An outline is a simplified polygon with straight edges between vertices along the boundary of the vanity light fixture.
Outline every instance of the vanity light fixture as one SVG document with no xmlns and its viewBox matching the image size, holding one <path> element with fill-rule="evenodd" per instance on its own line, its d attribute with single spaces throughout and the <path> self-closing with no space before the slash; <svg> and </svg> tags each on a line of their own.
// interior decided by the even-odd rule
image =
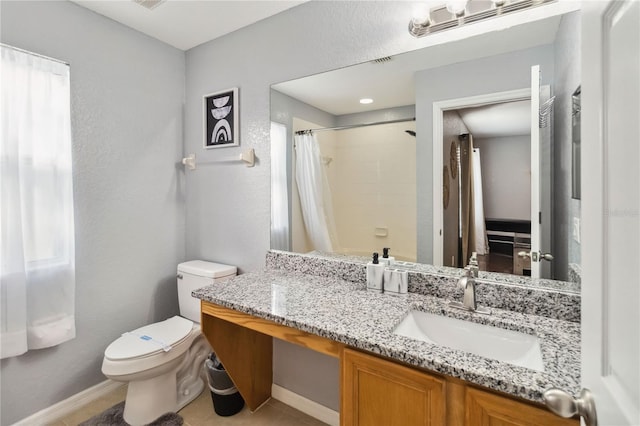
<svg viewBox="0 0 640 426">
<path fill-rule="evenodd" d="M 431 8 L 429 11 L 418 14 L 415 13 L 409 23 L 409 32 L 416 37 L 422 37 L 426 35 L 495 17 L 555 2 L 558 0 L 449 0 L 444 4 Z"/>
<path fill-rule="evenodd" d="M 362 104 L 369 104 L 373 103 L 373 99 L 369 98 L 363 98 L 358 101 Z"/>
</svg>

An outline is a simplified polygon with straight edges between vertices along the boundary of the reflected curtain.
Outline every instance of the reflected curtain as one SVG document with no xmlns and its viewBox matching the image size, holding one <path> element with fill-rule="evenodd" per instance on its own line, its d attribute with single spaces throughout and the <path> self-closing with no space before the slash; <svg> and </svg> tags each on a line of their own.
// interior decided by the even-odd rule
<svg viewBox="0 0 640 426">
<path fill-rule="evenodd" d="M 296 178 L 305 228 L 315 250 L 327 252 L 334 251 L 332 239 L 335 230 L 329 183 L 321 159 L 319 143 L 315 134 L 295 135 L 296 169 Z"/>
<path fill-rule="evenodd" d="M 488 243 L 484 213 L 480 156 L 480 150 L 473 147 L 473 137 L 470 133 L 460 136 L 459 160 L 461 165 L 460 177 L 461 181 L 460 206 L 460 232 L 461 248 L 460 252 L 461 258 L 459 263 L 461 267 L 465 267 L 468 263 L 473 251 L 481 255 L 488 254 Z"/>
<path fill-rule="evenodd" d="M 484 211 L 482 177 L 480 154 L 480 148 L 472 148 L 472 183 L 473 191 L 472 195 L 473 201 L 474 226 L 475 240 L 475 250 L 478 255 L 483 255 L 488 254 L 489 250 Z"/>
<path fill-rule="evenodd" d="M 271 125 L 271 248 L 281 250 L 290 250 L 289 241 L 289 220 L 287 174 L 287 139 L 286 137 L 287 127 L 279 123 L 272 122 Z"/>
<path fill-rule="evenodd" d="M 28 350 L 54 346 L 75 337 L 75 262 L 71 152 L 70 99 L 70 81 L 68 65 L 1 45 L 2 61 L 0 172 L 1 176 L 0 207 L 0 288 L 1 295 L 0 358 L 20 355 Z"/>
<path fill-rule="evenodd" d="M 460 145 L 459 153 L 460 157 L 459 159 L 461 168 L 460 173 L 460 204 L 459 211 L 460 221 L 459 225 L 460 253 L 459 265 L 464 268 L 468 263 L 470 257 L 475 248 L 475 221 L 474 210 L 473 187 L 473 159 L 472 152 L 473 148 L 472 137 L 470 134 L 460 135 L 459 141 Z"/>
</svg>

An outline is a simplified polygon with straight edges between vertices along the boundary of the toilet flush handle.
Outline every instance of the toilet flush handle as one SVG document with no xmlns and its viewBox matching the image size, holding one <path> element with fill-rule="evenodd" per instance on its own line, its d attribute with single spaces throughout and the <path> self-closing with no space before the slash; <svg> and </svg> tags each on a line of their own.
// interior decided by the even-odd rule
<svg viewBox="0 0 640 426">
<path fill-rule="evenodd" d="M 176 278 L 181 280 L 182 278 L 183 280 L 183 275 L 181 274 L 177 274 Z"/>
</svg>

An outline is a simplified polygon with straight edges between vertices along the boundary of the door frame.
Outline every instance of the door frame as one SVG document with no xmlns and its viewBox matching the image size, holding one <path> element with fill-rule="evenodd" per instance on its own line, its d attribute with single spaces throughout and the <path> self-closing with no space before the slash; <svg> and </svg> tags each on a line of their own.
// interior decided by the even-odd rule
<svg viewBox="0 0 640 426">
<path fill-rule="evenodd" d="M 531 100 L 531 87 L 526 88 L 513 90 L 439 101 L 433 103 L 433 131 L 432 138 L 433 168 L 432 172 L 433 186 L 432 191 L 433 197 L 432 201 L 433 221 L 432 231 L 433 235 L 433 244 L 432 249 L 434 266 L 443 266 L 443 215 L 443 184 L 442 180 L 443 156 L 443 142 L 444 130 L 443 115 L 445 111 L 481 106 L 499 103 L 526 100 Z"/>
</svg>

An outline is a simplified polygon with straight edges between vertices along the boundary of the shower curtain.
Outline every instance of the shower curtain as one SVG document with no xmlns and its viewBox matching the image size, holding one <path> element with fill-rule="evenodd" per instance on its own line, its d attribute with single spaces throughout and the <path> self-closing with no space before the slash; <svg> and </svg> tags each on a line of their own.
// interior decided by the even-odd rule
<svg viewBox="0 0 640 426">
<path fill-rule="evenodd" d="M 327 177 L 323 167 L 318 140 L 315 134 L 295 135 L 296 169 L 296 178 L 305 228 L 315 250 L 327 252 L 334 252 L 334 245 L 331 237 L 335 235 L 335 230 L 331 197 L 331 193 Z"/>
<path fill-rule="evenodd" d="M 488 241 L 486 233 L 483 199 L 480 154 L 480 150 L 473 147 L 473 138 L 471 134 L 460 136 L 459 158 L 461 169 L 460 174 L 461 182 L 459 238 L 461 244 L 459 265 L 463 267 L 467 265 L 473 251 L 480 255 L 488 254 Z"/>
<path fill-rule="evenodd" d="M 475 251 L 475 219 L 474 208 L 473 185 L 473 157 L 472 153 L 473 149 L 472 137 L 470 134 L 460 135 L 459 161 L 460 163 L 460 196 L 459 213 L 460 217 L 459 230 L 459 238 L 460 242 L 459 255 L 460 255 L 458 263 L 460 267 L 465 267 L 468 263 L 472 252 Z"/>
</svg>

